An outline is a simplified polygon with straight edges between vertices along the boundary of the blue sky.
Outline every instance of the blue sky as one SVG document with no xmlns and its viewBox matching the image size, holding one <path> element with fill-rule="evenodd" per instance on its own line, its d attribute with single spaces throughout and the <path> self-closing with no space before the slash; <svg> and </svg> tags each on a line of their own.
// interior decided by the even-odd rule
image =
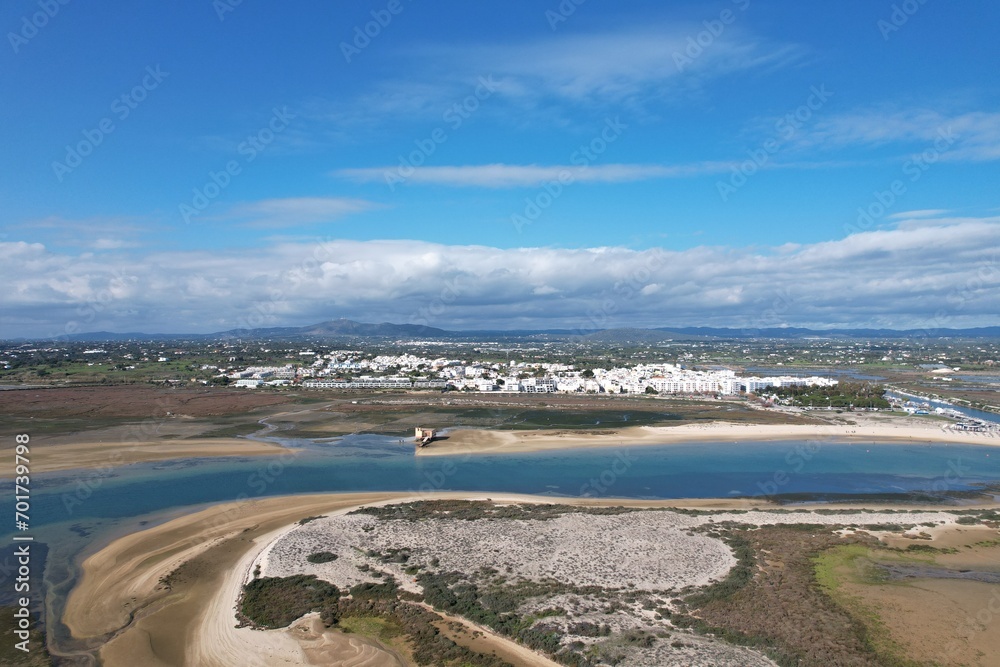
<svg viewBox="0 0 1000 667">
<path fill-rule="evenodd" d="M 650 326 L 709 324 L 948 326 L 996 325 L 1000 92 L 995 68 L 1000 7 L 993 2 L 848 1 L 829 4 L 727 0 L 716 2 L 444 2 L 302 3 L 279 8 L 261 2 L 86 3 L 39 0 L 4 4 L 0 118 L 0 238 L 8 286 L 0 335 L 55 336 L 75 329 L 210 331 L 248 325 L 302 324 L 341 316 L 466 328 Z M 830 272 L 842 273 L 843 286 L 831 292 Z"/>
</svg>

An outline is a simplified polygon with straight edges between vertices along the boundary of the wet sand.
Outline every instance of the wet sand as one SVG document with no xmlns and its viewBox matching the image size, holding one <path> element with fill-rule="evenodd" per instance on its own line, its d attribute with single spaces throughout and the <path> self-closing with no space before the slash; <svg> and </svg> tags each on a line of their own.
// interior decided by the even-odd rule
<svg viewBox="0 0 1000 667">
<path fill-rule="evenodd" d="M 191 664 L 186 656 L 194 654 L 207 658 L 215 652 L 198 653 L 195 637 L 216 636 L 209 645 L 219 641 L 220 624 L 213 624 L 205 609 L 216 607 L 230 629 L 232 601 L 219 595 L 238 589 L 244 575 L 239 564 L 252 557 L 282 531 L 301 518 L 348 509 L 364 504 L 438 498 L 554 502 L 589 506 L 610 505 L 735 509 L 770 506 L 759 500 L 680 500 L 656 501 L 589 499 L 554 499 L 549 497 L 455 492 L 421 496 L 399 493 L 357 493 L 280 497 L 215 506 L 118 539 L 84 561 L 79 582 L 68 596 L 63 621 L 75 637 L 100 648 L 101 659 L 110 667 L 125 665 Z M 268 639 L 270 645 L 292 650 L 284 639 Z M 160 580 L 176 570 L 168 588 Z"/>
<path fill-rule="evenodd" d="M 99 653 L 105 665 L 134 665 L 185 664 L 192 636 L 224 581 L 262 536 L 281 530 L 301 518 L 395 497 L 385 493 L 284 497 L 215 506 L 117 540 L 84 561 L 80 580 L 68 596 L 63 621 L 75 637 L 96 645 L 104 644 Z M 176 571 L 168 587 L 162 583 L 163 578 Z"/>
<path fill-rule="evenodd" d="M 998 664 L 1000 651 L 1000 584 L 935 576 L 891 580 L 881 584 L 844 581 L 842 591 L 854 598 L 868 614 L 876 613 L 888 638 L 904 649 L 908 658 L 922 663 L 976 665 L 984 667 Z M 942 549 L 957 549 L 956 553 L 914 555 L 907 567 L 924 567 L 930 573 L 937 569 L 948 568 L 959 574 L 968 569 L 989 573 L 1000 573 L 1000 531 L 983 526 L 942 526 L 925 530 L 931 540 L 916 540 L 897 537 L 883 540 L 893 547 L 905 549 L 909 544 L 920 544 Z"/>
<path fill-rule="evenodd" d="M 41 444 L 32 447 L 30 459 L 32 472 L 41 473 L 79 469 L 107 469 L 130 464 L 175 459 L 199 457 L 251 456 L 276 455 L 291 451 L 279 445 L 238 438 L 197 438 L 181 440 L 164 439 L 133 442 L 114 442 L 88 441 L 69 444 Z M 0 478 L 13 477 L 13 467 L 0 471 Z"/>
<path fill-rule="evenodd" d="M 682 507 L 692 509 L 749 509 L 775 506 L 759 499 L 634 500 L 557 498 L 508 494 L 445 492 L 422 496 L 400 493 L 359 493 L 278 497 L 215 506 L 121 538 L 85 560 L 79 581 L 68 597 L 63 620 L 74 636 L 97 648 L 105 665 L 236 664 L 220 660 L 219 646 L 242 653 L 244 644 L 251 649 L 247 664 L 253 664 L 261 654 L 260 644 L 294 664 L 309 664 L 308 660 L 340 652 L 366 650 L 374 664 L 392 664 L 392 656 L 371 646 L 361 647 L 343 644 L 349 637 L 309 626 L 311 644 L 305 644 L 289 630 L 252 632 L 253 641 L 246 645 L 243 633 L 236 643 L 231 611 L 250 564 L 263 547 L 303 517 L 350 510 L 358 505 L 438 498 L 554 502 L 584 506 Z M 168 587 L 160 581 L 174 571 Z"/>
<path fill-rule="evenodd" d="M 653 426 L 631 427 L 617 430 L 583 431 L 559 430 L 503 431 L 460 429 L 446 432 L 441 438 L 416 451 L 419 456 L 450 455 L 470 455 L 486 453 L 514 453 L 599 447 L 681 444 L 697 442 L 773 441 L 788 440 L 832 440 L 888 442 L 933 442 L 1000 446 L 1000 438 L 996 434 L 963 432 L 942 428 L 936 424 L 916 425 L 909 421 L 896 424 L 862 419 L 858 425 L 843 424 L 787 425 L 738 424 L 722 422 L 673 426 Z"/>
</svg>

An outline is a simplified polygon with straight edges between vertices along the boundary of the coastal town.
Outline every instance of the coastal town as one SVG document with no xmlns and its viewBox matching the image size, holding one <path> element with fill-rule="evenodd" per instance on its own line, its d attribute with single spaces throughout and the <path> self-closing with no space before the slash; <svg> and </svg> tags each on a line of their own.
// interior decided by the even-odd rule
<svg viewBox="0 0 1000 667">
<path fill-rule="evenodd" d="M 995 413 L 1000 343 L 993 339 L 748 339 L 648 340 L 629 331 L 600 340 L 550 336 L 435 338 L 8 341 L 0 345 L 7 422 L 31 425 L 32 472 L 83 481 L 52 496 L 47 506 L 84 512 L 143 499 L 144 470 L 182 470 L 170 503 L 246 497 L 246 501 L 190 519 L 192 541 L 215 560 L 213 586 L 184 615 L 195 619 L 205 603 L 213 608 L 190 632 L 207 634 L 195 664 L 226 664 L 213 647 L 238 645 L 265 656 L 315 642 L 369 656 L 405 655 L 411 650 L 376 632 L 356 647 L 360 618 L 397 629 L 412 642 L 444 623 L 479 623 L 464 633 L 450 629 L 453 644 L 430 642 L 420 650 L 486 648 L 482 665 L 491 665 L 494 646 L 517 664 L 634 665 L 657 664 L 772 665 L 750 649 L 696 631 L 704 601 L 737 577 L 757 606 L 746 614 L 738 598 L 712 606 L 716 626 L 774 634 L 769 627 L 743 624 L 776 612 L 812 623 L 817 637 L 827 631 L 829 612 L 814 613 L 817 604 L 833 604 L 817 590 L 811 557 L 817 552 L 835 558 L 844 539 L 859 539 L 867 559 L 894 559 L 893 545 L 954 547 L 995 563 L 995 464 L 1000 422 Z M 61 617 L 77 638 L 59 639 L 65 648 L 81 651 L 130 621 L 135 606 L 182 598 L 199 547 L 175 556 L 177 537 L 171 531 L 159 552 L 155 537 L 141 533 L 95 555 Z M 400 486 L 391 492 L 269 499 L 276 491 L 350 489 L 368 476 Z M 946 600 L 955 613 L 969 613 L 992 584 L 984 581 Z M 115 658 L 118 641 L 98 649 L 108 664 L 153 664 L 142 646 Z M 144 615 L 121 636 L 147 635 L 169 644 L 170 629 Z M 654 512 L 645 498 L 670 493 L 695 498 L 686 509 Z M 241 542 L 238 564 L 214 540 L 221 525 Z M 313 585 L 347 593 L 300 609 Z M 885 473 L 880 462 L 895 451 L 916 474 Z M 224 471 L 210 490 L 189 480 L 213 465 Z M 785 503 L 852 502 L 836 515 L 825 505 L 802 511 Z M 795 652 L 815 649 L 792 634 L 774 639 Z M 773 585 L 782 571 L 750 561 L 796 567 L 796 579 Z M 469 590 L 507 603 L 501 618 Z M 552 495 L 573 497 L 579 508 L 550 506 Z M 674 473 L 706 461 L 709 473 Z M 842 484 L 844 465 L 863 471 Z M 968 651 L 991 650 L 985 636 Z M 92 522 L 82 515 L 74 525 L 88 531 Z M 636 568 L 622 567 L 622 549 Z M 430 656 L 423 664 L 454 664 Z M 151 586 L 134 588 L 134 575 Z"/>
<path fill-rule="evenodd" d="M 354 352 L 330 352 L 304 367 L 295 365 L 250 367 L 227 374 L 232 386 L 250 388 L 299 384 L 306 389 L 364 389 L 368 388 L 427 389 L 449 389 L 484 392 L 534 393 L 567 392 L 622 394 L 696 394 L 733 395 L 758 392 L 771 387 L 812 386 L 834 386 L 838 380 L 819 376 L 799 376 L 737 377 L 735 371 L 725 369 L 701 371 L 666 363 L 637 365 L 630 367 L 593 368 L 579 369 L 574 364 L 538 363 L 512 360 L 506 364 L 471 363 L 454 359 L 431 359 L 407 354 L 366 358 Z"/>
</svg>

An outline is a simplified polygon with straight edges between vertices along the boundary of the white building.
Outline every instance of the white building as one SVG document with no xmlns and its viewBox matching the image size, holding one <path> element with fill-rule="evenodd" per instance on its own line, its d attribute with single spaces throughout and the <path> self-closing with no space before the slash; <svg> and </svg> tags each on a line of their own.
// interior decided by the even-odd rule
<svg viewBox="0 0 1000 667">
<path fill-rule="evenodd" d="M 520 381 L 520 391 L 532 393 L 547 393 L 556 391 L 556 382 L 554 378 L 528 378 Z"/>
<path fill-rule="evenodd" d="M 806 377 L 786 376 L 760 377 L 756 377 L 740 378 L 739 380 L 744 391 L 748 393 L 755 393 L 773 387 L 812 386 L 834 386 L 838 384 L 838 380 L 816 376 Z"/>
</svg>

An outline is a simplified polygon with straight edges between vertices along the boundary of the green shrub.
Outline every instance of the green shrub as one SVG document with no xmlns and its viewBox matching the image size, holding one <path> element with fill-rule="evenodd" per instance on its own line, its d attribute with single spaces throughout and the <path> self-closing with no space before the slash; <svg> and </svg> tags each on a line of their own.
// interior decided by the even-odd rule
<svg viewBox="0 0 1000 667">
<path fill-rule="evenodd" d="M 309 563 L 318 564 L 326 563 L 334 561 L 338 559 L 338 555 L 328 551 L 323 551 L 321 552 L 316 552 L 309 555 L 306 559 Z"/>
<path fill-rule="evenodd" d="M 377 600 L 395 600 L 399 591 L 396 582 L 392 577 L 388 577 L 388 580 L 383 583 L 376 584 L 372 583 L 364 583 L 353 586 L 349 591 L 351 596 L 356 599 Z"/>
<path fill-rule="evenodd" d="M 329 583 L 318 579 L 313 575 L 296 575 L 287 578 L 270 577 L 254 579 L 244 586 L 240 604 L 240 613 L 245 619 L 258 626 L 268 628 L 279 628 L 287 626 L 300 617 L 313 611 L 319 611 L 331 604 L 335 604 L 341 594 L 337 587 Z"/>
</svg>

